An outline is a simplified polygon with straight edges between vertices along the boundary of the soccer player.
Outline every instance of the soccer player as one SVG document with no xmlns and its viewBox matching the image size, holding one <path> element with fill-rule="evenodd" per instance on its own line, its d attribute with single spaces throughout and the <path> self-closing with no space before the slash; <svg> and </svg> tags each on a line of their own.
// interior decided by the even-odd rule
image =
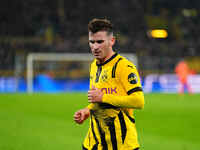
<svg viewBox="0 0 200 150">
<path fill-rule="evenodd" d="M 85 108 L 77 111 L 74 115 L 74 119 L 76 123 L 81 124 L 90 116 L 90 127 L 82 146 L 84 150 L 138 150 L 139 146 L 133 112 L 134 109 L 142 109 L 144 106 L 144 97 L 141 86 L 140 79 L 138 72 L 134 64 L 114 51 L 112 47 L 115 43 L 115 38 L 113 35 L 113 27 L 110 21 L 106 19 L 94 19 L 89 22 L 88 26 L 89 36 L 89 44 L 92 53 L 95 59 L 91 64 L 90 73 L 90 89 L 88 92 L 88 100 L 90 104 Z"/>
<path fill-rule="evenodd" d="M 191 71 L 189 68 L 188 63 L 187 65 L 186 61 L 183 60 L 179 62 L 178 63 L 175 68 L 175 72 L 178 78 L 180 83 L 180 87 L 178 91 L 180 94 L 183 94 L 185 90 L 183 89 L 187 88 L 187 90 L 189 93 L 193 93 L 192 92 L 190 85 L 187 80 L 188 80 L 188 76 L 193 73 Z"/>
</svg>

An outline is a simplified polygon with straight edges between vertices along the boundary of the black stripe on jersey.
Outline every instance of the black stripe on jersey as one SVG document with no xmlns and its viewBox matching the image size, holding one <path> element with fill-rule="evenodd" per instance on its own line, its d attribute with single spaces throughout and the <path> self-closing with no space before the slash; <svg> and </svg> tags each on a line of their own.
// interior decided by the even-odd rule
<svg viewBox="0 0 200 150">
<path fill-rule="evenodd" d="M 89 149 L 85 148 L 82 144 L 82 150 L 87 150 Z"/>
<path fill-rule="evenodd" d="M 115 128 L 114 122 L 115 118 L 109 118 L 109 122 L 106 124 L 108 125 L 111 137 L 111 139 L 113 150 L 118 150 L 117 145 L 116 133 Z"/>
<path fill-rule="evenodd" d="M 93 116 L 91 114 L 91 126 L 93 135 L 95 140 L 97 144 L 99 143 L 94 130 L 93 118 L 92 120 Z M 92 114 L 92 111 L 91 112 Z"/>
<path fill-rule="evenodd" d="M 121 135 L 122 139 L 122 142 L 123 144 L 126 136 L 127 131 L 126 124 L 124 118 L 124 117 L 121 111 L 120 111 L 118 115 L 120 123 L 121 128 L 121 132 L 122 136 Z"/>
<path fill-rule="evenodd" d="M 99 131 L 102 145 L 103 146 L 103 150 L 108 150 L 108 148 L 105 138 L 105 131 L 104 133 L 100 126 L 98 119 L 97 119 L 94 117 Z"/>
<path fill-rule="evenodd" d="M 102 66 L 98 66 L 98 68 L 96 74 L 96 78 L 95 82 L 97 83 L 99 80 L 100 75 L 102 71 Z"/>
<path fill-rule="evenodd" d="M 118 107 L 112 105 L 107 103 L 99 103 L 99 107 L 102 109 L 112 109 L 110 108 L 114 109 L 118 109 Z"/>
<path fill-rule="evenodd" d="M 135 123 L 135 119 L 130 116 L 127 114 L 126 114 L 131 122 L 134 123 Z"/>
<path fill-rule="evenodd" d="M 98 144 L 95 144 L 92 149 L 93 150 L 97 150 L 98 148 Z"/>
<path fill-rule="evenodd" d="M 115 78 L 115 74 L 117 66 L 117 64 L 118 64 L 121 59 L 122 61 L 122 58 L 119 58 L 117 62 L 115 64 L 112 69 L 112 78 Z"/>
<path fill-rule="evenodd" d="M 95 144 L 92 149 L 93 150 L 97 150 L 98 146 L 97 148 L 98 144 Z M 89 149 L 85 148 L 82 144 L 82 150 L 87 150 Z"/>
<path fill-rule="evenodd" d="M 139 91 L 143 91 L 141 87 L 137 87 L 135 88 L 134 88 L 128 91 L 127 94 L 129 95 L 135 92 Z"/>
</svg>

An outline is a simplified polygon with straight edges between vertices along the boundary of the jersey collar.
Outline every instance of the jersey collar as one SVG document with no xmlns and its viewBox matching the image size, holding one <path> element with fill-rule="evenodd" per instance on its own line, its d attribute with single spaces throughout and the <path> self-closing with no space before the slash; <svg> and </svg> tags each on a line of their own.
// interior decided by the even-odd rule
<svg viewBox="0 0 200 150">
<path fill-rule="evenodd" d="M 114 54 L 107 60 L 103 63 L 99 64 L 96 63 L 97 66 L 102 66 L 106 64 L 115 58 L 118 54 L 119 53 L 116 53 Z"/>
</svg>

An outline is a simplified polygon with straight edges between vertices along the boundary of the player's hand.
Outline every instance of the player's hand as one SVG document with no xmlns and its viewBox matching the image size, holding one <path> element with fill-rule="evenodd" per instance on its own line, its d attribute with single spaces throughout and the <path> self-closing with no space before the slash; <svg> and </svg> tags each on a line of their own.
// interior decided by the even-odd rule
<svg viewBox="0 0 200 150">
<path fill-rule="evenodd" d="M 103 96 L 104 94 L 101 90 L 101 89 L 96 88 L 93 86 L 92 85 L 92 90 L 91 88 L 88 92 L 88 102 L 93 103 L 101 103 L 102 101 Z"/>
<path fill-rule="evenodd" d="M 74 121 L 79 124 L 82 124 L 84 121 L 85 120 L 89 117 L 90 113 L 89 109 L 87 108 L 85 108 L 80 110 L 76 112 L 75 111 L 74 117 Z"/>
</svg>

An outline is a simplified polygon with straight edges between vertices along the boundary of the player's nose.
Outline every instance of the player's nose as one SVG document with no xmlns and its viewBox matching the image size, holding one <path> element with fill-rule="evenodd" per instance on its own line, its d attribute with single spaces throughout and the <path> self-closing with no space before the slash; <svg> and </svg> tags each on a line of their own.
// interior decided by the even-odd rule
<svg viewBox="0 0 200 150">
<path fill-rule="evenodd" d="M 94 49 L 98 49 L 99 48 L 99 44 L 98 43 L 94 43 L 93 46 Z"/>
</svg>

